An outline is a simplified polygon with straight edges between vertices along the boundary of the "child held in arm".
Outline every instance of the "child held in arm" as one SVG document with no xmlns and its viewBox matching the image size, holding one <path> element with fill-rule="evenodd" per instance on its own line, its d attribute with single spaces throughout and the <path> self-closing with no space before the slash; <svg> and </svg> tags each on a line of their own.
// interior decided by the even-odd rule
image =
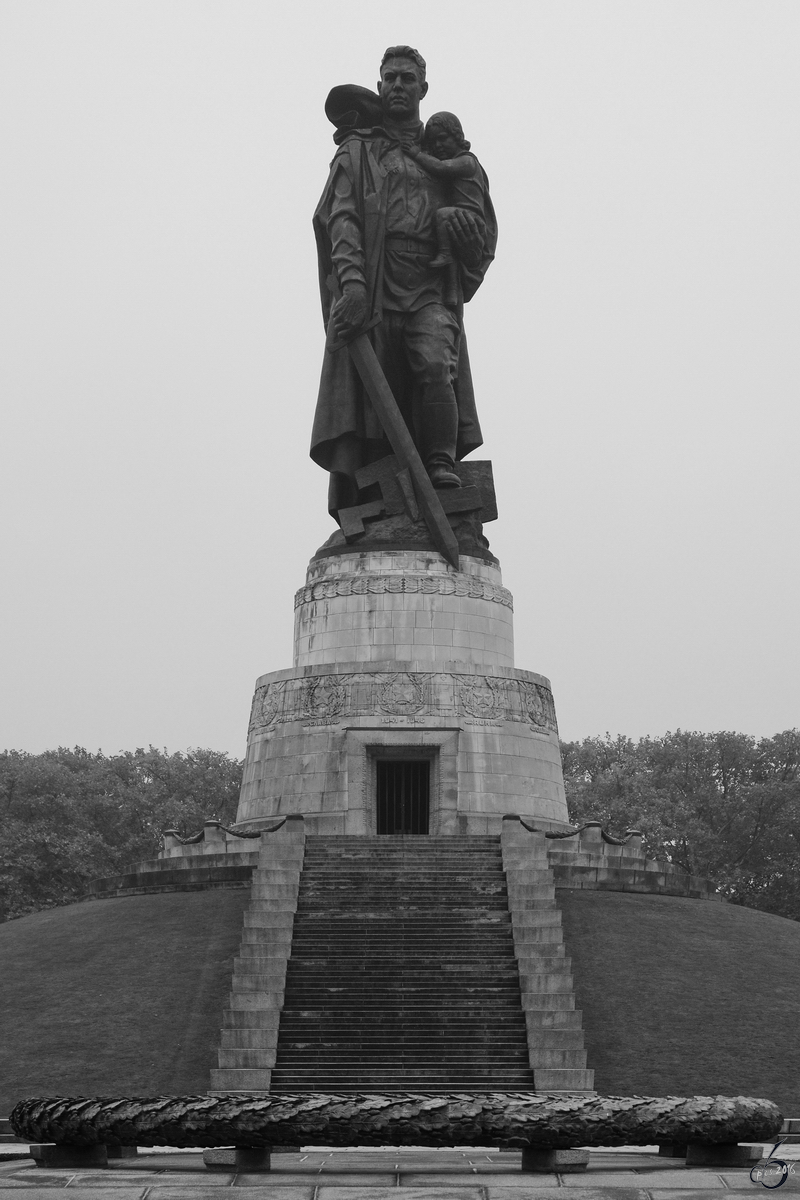
<svg viewBox="0 0 800 1200">
<path fill-rule="evenodd" d="M 476 157 L 470 153 L 470 142 L 465 139 L 460 121 L 453 113 L 439 112 L 430 117 L 425 127 L 422 148 L 412 146 L 406 150 L 430 176 L 447 184 L 449 205 L 438 209 L 436 216 L 437 244 L 438 253 L 429 266 L 437 268 L 450 266 L 454 261 L 449 225 L 449 218 L 460 209 L 471 213 L 477 220 L 482 237 L 486 237 L 485 207 L 488 185 L 483 171 Z"/>
</svg>

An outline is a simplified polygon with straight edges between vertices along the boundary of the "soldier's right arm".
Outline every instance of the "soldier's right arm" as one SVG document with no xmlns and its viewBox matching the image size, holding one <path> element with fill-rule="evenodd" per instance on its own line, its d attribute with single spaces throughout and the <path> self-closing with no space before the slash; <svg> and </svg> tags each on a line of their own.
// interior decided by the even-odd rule
<svg viewBox="0 0 800 1200">
<path fill-rule="evenodd" d="M 330 319 L 338 339 L 346 341 L 357 335 L 367 323 L 369 315 L 367 299 L 367 285 L 360 209 L 351 175 L 345 168 L 345 161 L 340 161 L 332 186 L 332 198 L 327 226 L 331 244 L 331 259 L 342 293 L 332 308 Z"/>
<path fill-rule="evenodd" d="M 331 258 L 340 286 L 345 293 L 349 290 L 347 284 L 360 284 L 366 289 L 365 257 L 363 243 L 360 210 L 352 179 L 344 166 L 341 161 L 333 183 L 333 192 L 327 227 L 331 243 Z"/>
</svg>

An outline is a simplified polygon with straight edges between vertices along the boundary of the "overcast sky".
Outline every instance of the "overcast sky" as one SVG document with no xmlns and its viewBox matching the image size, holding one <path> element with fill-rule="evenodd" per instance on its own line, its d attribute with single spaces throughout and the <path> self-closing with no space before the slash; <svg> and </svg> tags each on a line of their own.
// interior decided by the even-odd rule
<svg viewBox="0 0 800 1200">
<path fill-rule="evenodd" d="M 322 105 L 330 87 L 347 81 L 373 87 L 384 47 L 409 42 L 427 58 L 430 90 L 422 112 L 456 111 L 490 179 L 501 231 L 497 259 L 466 316 L 485 445 L 477 456 L 493 460 L 501 519 L 486 530 L 515 600 L 517 665 L 551 677 L 563 737 L 732 729 L 763 736 L 799 724 L 798 501 L 800 3 L 795 0 L 525 0 L 521 3 L 225 0 L 6 0 L 0 5 L 2 516 L 1 746 L 31 751 L 76 744 L 110 753 L 139 746 L 208 746 L 242 756 L 255 676 L 291 665 L 293 601 L 311 555 L 334 529 L 326 511 L 326 476 L 306 457 L 323 345 L 311 220 L 334 148 Z"/>
</svg>

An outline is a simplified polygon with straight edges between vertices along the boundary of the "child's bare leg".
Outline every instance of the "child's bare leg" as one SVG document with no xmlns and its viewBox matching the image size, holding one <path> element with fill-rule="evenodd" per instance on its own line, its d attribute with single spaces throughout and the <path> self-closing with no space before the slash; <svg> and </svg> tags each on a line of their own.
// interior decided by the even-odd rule
<svg viewBox="0 0 800 1200">
<path fill-rule="evenodd" d="M 445 207 L 437 210 L 435 219 L 436 225 L 437 247 L 438 253 L 429 265 L 433 268 L 443 267 L 453 263 L 452 243 L 448 225 L 448 218 L 457 210 L 451 207 Z"/>
</svg>

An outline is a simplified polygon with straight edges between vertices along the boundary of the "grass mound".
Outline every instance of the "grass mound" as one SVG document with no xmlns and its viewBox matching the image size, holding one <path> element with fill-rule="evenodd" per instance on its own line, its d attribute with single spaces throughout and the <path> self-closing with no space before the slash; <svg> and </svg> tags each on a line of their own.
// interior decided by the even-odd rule
<svg viewBox="0 0 800 1200">
<path fill-rule="evenodd" d="M 242 914 L 249 897 L 248 889 L 220 889 L 187 893 L 165 893 L 83 903 L 37 913 L 0 925 L 0 1116 L 6 1116 L 19 1099 L 39 1095 L 125 1095 L 184 1094 L 208 1091 L 210 1069 L 215 1065 L 220 1026 L 242 928 Z"/>
<path fill-rule="evenodd" d="M 595 1069 L 595 1085 L 599 1093 L 661 1095 L 740 1094 L 771 1099 L 787 1117 L 800 1114 L 800 922 L 733 905 L 672 897 L 595 891 L 558 890 L 568 956 L 572 958 L 577 1006 L 583 1010 L 589 1066 Z"/>
</svg>

